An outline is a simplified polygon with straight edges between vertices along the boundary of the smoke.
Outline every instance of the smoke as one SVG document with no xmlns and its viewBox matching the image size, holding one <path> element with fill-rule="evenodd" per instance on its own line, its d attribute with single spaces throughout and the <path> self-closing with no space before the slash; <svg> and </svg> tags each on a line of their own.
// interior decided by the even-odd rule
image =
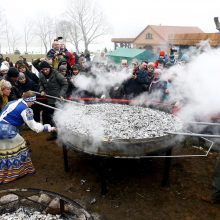
<svg viewBox="0 0 220 220">
<path fill-rule="evenodd" d="M 111 153 L 123 155 L 137 154 L 149 150 L 142 147 L 138 150 L 142 144 L 143 140 L 154 138 L 165 137 L 168 131 L 176 131 L 182 129 L 182 123 L 177 118 L 170 114 L 138 106 L 132 106 L 116 104 L 111 104 L 107 103 L 103 104 L 91 104 L 87 105 L 81 104 L 71 104 L 67 103 L 61 111 L 55 112 L 54 120 L 58 129 L 58 137 L 59 141 L 67 146 L 77 148 L 78 150 L 93 154 L 99 153 L 106 154 L 111 154 Z M 135 141 L 130 149 L 131 141 Z"/>
<path fill-rule="evenodd" d="M 187 51 L 190 57 L 190 62 L 183 65 L 178 64 L 168 69 L 164 70 L 162 74 L 161 79 L 167 81 L 168 79 L 172 81 L 168 89 L 169 93 L 166 102 L 174 104 L 180 107 L 180 112 L 179 110 L 178 115 L 182 120 L 184 122 L 199 119 L 202 121 L 208 120 L 210 117 L 212 115 L 220 112 L 220 103 L 219 99 L 220 95 L 220 65 L 219 61 L 220 55 L 220 49 L 211 49 L 208 41 L 203 41 L 196 49 L 189 48 L 191 49 Z M 147 103 L 155 100 L 155 96 L 151 94 L 144 93 L 137 97 L 137 101 L 143 102 Z"/>
<path fill-rule="evenodd" d="M 101 117 L 97 114 L 92 114 L 85 108 L 80 107 L 84 104 L 82 104 L 73 102 L 63 105 L 62 111 L 56 111 L 53 118 L 58 129 L 58 138 L 60 142 L 68 146 L 76 146 L 74 147 L 80 146 L 82 151 L 83 146 L 88 151 L 91 147 L 92 148 L 99 146 L 103 138 L 104 134 L 104 123 Z M 90 149 L 93 153 L 94 150 Z"/>
<path fill-rule="evenodd" d="M 199 47 L 195 49 L 191 49 L 187 52 L 190 56 L 190 62 L 183 65 L 178 64 L 164 71 L 162 74 L 161 80 L 165 80 L 172 79 L 171 87 L 169 89 L 169 98 L 168 102 L 176 105 L 180 107 L 178 115 L 184 123 L 185 122 L 197 120 L 204 121 L 209 120 L 211 115 L 220 112 L 220 103 L 219 99 L 220 95 L 220 66 L 219 61 L 220 53 L 220 49 L 211 49 L 207 41 L 201 43 Z M 82 142 L 86 139 L 82 134 L 75 135 L 77 132 L 75 128 L 71 127 L 74 124 L 83 125 L 92 134 L 90 138 L 91 148 L 97 146 L 104 134 L 104 123 L 100 115 L 90 114 L 87 112 L 83 112 L 79 114 L 84 114 L 83 121 L 81 119 L 78 115 L 74 117 L 72 109 L 77 107 L 77 105 L 66 104 L 64 107 L 65 114 L 55 113 L 55 121 L 57 125 L 59 137 L 66 143 L 84 146 Z M 96 93 L 94 94 L 106 93 L 110 87 L 120 85 L 125 80 L 130 77 L 131 73 L 126 71 L 116 72 L 109 72 L 95 68 L 91 71 L 95 73 L 95 77 L 82 75 L 77 76 L 74 81 L 74 84 L 81 88 Z M 138 98 L 142 101 L 148 101 L 149 95 L 145 93 Z"/>
<path fill-rule="evenodd" d="M 173 82 L 173 91 L 171 88 L 171 95 L 170 93 L 171 100 L 178 100 L 183 104 L 179 113 L 179 115 L 184 121 L 191 120 L 198 118 L 202 119 L 207 118 L 211 115 L 219 112 L 220 108 L 219 95 L 220 97 L 220 88 L 219 84 L 220 76 L 220 66 L 219 61 L 220 53 L 220 49 L 212 49 L 205 47 L 202 53 L 192 58 L 192 61 L 184 66 L 177 66 L 172 68 L 165 73 L 165 75 L 170 75 L 175 74 L 176 76 Z"/>
<path fill-rule="evenodd" d="M 81 73 L 79 74 L 73 78 L 72 82 L 76 88 L 77 87 L 80 90 L 85 90 L 98 96 L 99 95 L 103 95 L 103 94 L 108 96 L 110 88 L 120 85 L 126 80 L 131 77 L 132 73 L 127 69 L 123 69 L 119 71 L 115 71 L 115 70 L 111 71 L 107 71 L 105 67 L 103 66 L 102 66 L 98 68 L 96 67 L 92 67 L 91 73 L 85 73 L 87 74 Z"/>
</svg>

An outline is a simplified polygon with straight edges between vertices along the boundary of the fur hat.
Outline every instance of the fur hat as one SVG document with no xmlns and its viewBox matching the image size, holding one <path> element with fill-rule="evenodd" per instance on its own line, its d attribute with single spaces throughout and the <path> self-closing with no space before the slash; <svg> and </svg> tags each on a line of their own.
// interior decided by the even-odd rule
<svg viewBox="0 0 220 220">
<path fill-rule="evenodd" d="M 19 75 L 19 71 L 14 67 L 10 67 L 8 71 L 7 75 L 9 78 L 14 77 L 18 77 Z"/>
</svg>

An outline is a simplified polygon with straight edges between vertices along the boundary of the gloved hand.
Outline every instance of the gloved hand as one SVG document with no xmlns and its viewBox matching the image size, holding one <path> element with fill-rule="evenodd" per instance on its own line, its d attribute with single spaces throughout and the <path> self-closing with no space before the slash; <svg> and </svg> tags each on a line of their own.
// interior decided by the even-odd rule
<svg viewBox="0 0 220 220">
<path fill-rule="evenodd" d="M 56 131 L 56 127 L 51 127 L 51 125 L 49 124 L 44 124 L 44 130 L 42 131 L 52 132 Z"/>
<path fill-rule="evenodd" d="M 49 131 L 49 132 L 53 132 L 57 131 L 57 128 L 55 127 L 51 127 Z"/>
</svg>

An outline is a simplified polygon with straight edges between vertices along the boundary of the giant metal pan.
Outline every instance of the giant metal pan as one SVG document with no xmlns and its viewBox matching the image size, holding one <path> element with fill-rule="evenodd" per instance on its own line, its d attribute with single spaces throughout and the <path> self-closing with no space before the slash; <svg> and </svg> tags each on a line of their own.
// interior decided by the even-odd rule
<svg viewBox="0 0 220 220">
<path fill-rule="evenodd" d="M 113 157 L 118 158 L 116 157 L 122 158 L 120 157 L 129 158 L 140 158 L 152 154 L 156 154 L 160 152 L 165 152 L 172 147 L 178 144 L 179 140 L 175 135 L 165 135 L 160 137 L 140 139 L 125 139 L 103 140 L 99 142 L 94 143 L 94 141 L 84 135 L 80 134 L 73 133 L 74 143 L 67 142 L 65 146 L 72 148 L 77 151 L 83 153 L 104 157 Z"/>
</svg>

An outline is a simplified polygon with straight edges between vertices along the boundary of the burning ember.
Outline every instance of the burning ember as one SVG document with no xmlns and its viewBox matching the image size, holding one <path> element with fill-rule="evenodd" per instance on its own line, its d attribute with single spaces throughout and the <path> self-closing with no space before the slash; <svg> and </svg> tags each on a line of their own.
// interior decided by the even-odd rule
<svg viewBox="0 0 220 220">
<path fill-rule="evenodd" d="M 88 136 L 98 138 L 96 139 L 105 137 L 115 139 L 138 139 L 158 137 L 166 135 L 166 131 L 177 131 L 182 128 L 182 124 L 179 119 L 172 115 L 158 110 L 154 110 L 138 106 L 133 106 L 117 104 L 109 104 L 100 104 L 78 105 L 70 106 L 68 104 L 61 115 L 60 112 L 56 113 L 55 118 L 56 123 L 58 128 L 60 129 L 59 134 L 61 137 L 66 135 L 71 136 L 71 133 L 75 133 L 82 134 Z"/>
</svg>

